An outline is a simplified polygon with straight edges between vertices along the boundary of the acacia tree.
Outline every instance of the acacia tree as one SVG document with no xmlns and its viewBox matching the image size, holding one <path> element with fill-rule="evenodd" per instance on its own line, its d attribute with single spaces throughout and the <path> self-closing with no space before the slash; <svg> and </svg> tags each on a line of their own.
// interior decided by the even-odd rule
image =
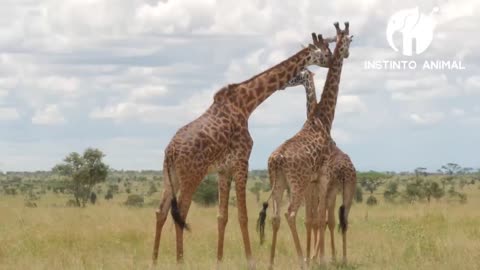
<svg viewBox="0 0 480 270">
<path fill-rule="evenodd" d="M 441 182 L 443 187 L 444 193 L 446 190 L 446 185 L 450 185 L 452 188 L 454 184 L 454 175 L 458 174 L 462 171 L 462 167 L 459 165 L 455 163 L 448 163 L 445 165 L 443 165 L 439 171 L 444 174 L 446 175 L 446 176 L 442 178 Z"/>
<path fill-rule="evenodd" d="M 52 171 L 66 178 L 67 182 L 67 189 L 73 194 L 75 201 L 76 207 L 85 206 L 89 199 L 93 188 L 96 184 L 104 181 L 107 177 L 109 168 L 102 160 L 105 155 L 98 149 L 89 148 L 84 151 L 83 155 L 81 155 L 76 152 L 72 152 L 64 159 L 64 163 L 59 164 L 54 167 Z"/>
</svg>

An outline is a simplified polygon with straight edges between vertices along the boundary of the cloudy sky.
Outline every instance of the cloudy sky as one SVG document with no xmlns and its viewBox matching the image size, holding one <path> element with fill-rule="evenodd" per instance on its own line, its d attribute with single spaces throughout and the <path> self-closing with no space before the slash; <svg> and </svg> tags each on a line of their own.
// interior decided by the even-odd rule
<svg viewBox="0 0 480 270">
<path fill-rule="evenodd" d="M 464 166 L 480 167 L 478 140 L 480 136 L 480 39 L 478 30 L 480 10 L 478 0 L 448 1 L 349 1 L 289 1 L 267 0 L 260 1 L 168 0 L 0 0 L 2 7 L 0 11 L 0 170 L 48 170 L 71 151 L 82 151 L 89 146 L 101 148 L 107 155 L 107 162 L 116 169 L 161 169 L 164 148 L 177 129 L 195 118 L 209 106 L 214 92 L 227 83 L 240 82 L 296 53 L 302 44 L 308 44 L 312 31 L 329 35 L 334 34 L 333 21 L 351 21 L 351 33 L 355 35 L 349 59 L 345 60 L 333 136 L 341 148 L 351 156 L 359 170 L 411 170 L 420 165 L 434 171 L 446 162 L 456 162 Z M 276 93 L 258 108 L 250 119 L 250 129 L 255 142 L 250 164 L 252 168 L 265 168 L 268 155 L 280 144 L 298 131 L 305 119 L 305 94 L 303 88 L 297 87 Z M 427 51 L 419 56 L 407 57 L 391 49 L 386 39 L 385 31 L 389 17 L 397 11 L 417 7 L 423 14 L 430 14 L 435 6 L 439 7 L 433 41 Z M 414 60 L 420 62 L 426 60 L 461 60 L 465 70 L 369 70 L 364 67 L 365 61 L 382 60 Z M 316 74 L 317 96 L 323 87 L 326 69 L 311 67 Z"/>
</svg>

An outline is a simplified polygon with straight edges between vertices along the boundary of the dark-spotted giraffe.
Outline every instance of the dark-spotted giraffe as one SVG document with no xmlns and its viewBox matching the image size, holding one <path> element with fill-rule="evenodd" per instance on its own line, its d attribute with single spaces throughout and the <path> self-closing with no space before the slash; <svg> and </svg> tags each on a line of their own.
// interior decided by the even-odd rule
<svg viewBox="0 0 480 270">
<path fill-rule="evenodd" d="M 223 257 L 223 248 L 225 229 L 228 218 L 228 203 L 231 179 L 234 179 L 237 198 L 238 218 L 241 230 L 246 257 L 250 268 L 254 268 L 249 238 L 246 202 L 246 185 L 248 170 L 248 162 L 253 143 L 248 130 L 248 119 L 257 106 L 279 89 L 284 89 L 286 84 L 305 67 L 312 65 L 328 67 L 330 62 L 331 53 L 321 35 L 312 34 L 313 43 L 279 64 L 243 82 L 226 86 L 221 89 L 216 93 L 212 104 L 200 117 L 178 130 L 166 148 L 163 168 L 165 187 L 159 208 L 156 213 L 156 231 L 153 252 L 153 264 L 157 261 L 161 232 L 170 208 L 176 224 L 177 261 L 183 261 L 183 230 L 187 227 L 185 222 L 194 191 L 208 172 L 218 172 L 219 186 L 219 213 L 217 221 L 218 226 L 217 261 L 221 261 Z M 179 192 L 178 203 L 176 197 Z"/>
<path fill-rule="evenodd" d="M 343 235 L 343 254 L 345 262 L 347 257 L 346 252 L 346 233 L 348 222 L 348 214 L 353 201 L 356 185 L 356 170 L 349 156 L 342 151 L 338 146 L 334 145 L 328 162 L 329 182 L 327 190 L 327 209 L 328 217 L 327 217 L 330 234 L 332 257 L 335 259 L 336 254 L 334 240 L 336 194 L 342 189 L 343 199 L 343 208 L 339 209 L 339 217 L 341 221 L 340 227 Z M 305 223 L 307 235 L 306 247 L 306 251 L 307 260 L 310 256 L 310 252 L 312 244 L 311 238 L 313 233 L 313 247 L 318 243 L 319 218 L 317 209 L 320 201 L 318 190 L 318 181 L 313 181 L 306 190 L 305 195 Z M 307 99 L 307 117 L 311 111 L 313 111 L 317 103 L 316 93 L 315 92 L 314 73 L 306 69 L 299 74 L 296 78 L 292 80 L 289 86 L 303 85 L 305 87 Z M 329 95 L 327 97 L 336 98 L 336 95 Z"/>
<path fill-rule="evenodd" d="M 334 103 L 323 98 L 330 96 L 332 91 L 338 91 L 342 63 L 344 58 L 348 57 L 351 39 L 349 35 L 349 25 L 345 22 L 345 31 L 340 31 L 339 24 L 334 23 L 337 33 L 336 39 L 337 43 L 333 56 L 336 61 L 332 58 L 322 95 L 323 102 L 315 103 L 314 108 L 310 108 L 307 120 L 303 127 L 295 136 L 288 140 L 273 152 L 270 157 L 268 163 L 272 191 L 273 209 L 274 215 L 272 219 L 273 232 L 270 265 L 273 266 L 277 235 L 280 223 L 279 211 L 284 190 L 289 186 L 291 196 L 287 212 L 285 215 L 292 234 L 296 251 L 302 267 L 304 267 L 304 258 L 297 231 L 295 220 L 298 209 L 305 198 L 305 190 L 316 186 L 316 192 L 321 201 L 313 210 L 309 207 L 308 211 L 318 211 L 319 233 L 320 237 L 317 249 L 322 262 L 324 255 L 324 245 L 321 244 L 324 239 L 324 232 L 326 217 L 326 199 L 329 182 L 329 161 L 335 145 L 330 136 L 331 124 L 334 117 L 330 115 L 336 104 L 336 97 Z M 307 82 L 310 87 L 314 87 L 313 80 Z M 313 75 L 307 71 L 304 76 Z M 312 181 L 318 183 L 311 186 Z M 311 104 L 311 98 L 308 103 Z"/>
</svg>

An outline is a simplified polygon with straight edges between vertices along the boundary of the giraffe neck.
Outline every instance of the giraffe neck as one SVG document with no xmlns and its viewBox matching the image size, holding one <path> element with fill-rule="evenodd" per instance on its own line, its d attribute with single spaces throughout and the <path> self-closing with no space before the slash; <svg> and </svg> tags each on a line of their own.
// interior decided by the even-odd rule
<svg viewBox="0 0 480 270">
<path fill-rule="evenodd" d="M 339 89 L 339 85 L 343 63 L 343 57 L 341 57 L 339 49 L 341 45 L 341 42 L 338 42 L 333 54 L 332 61 L 327 74 L 324 87 L 320 100 L 315 109 L 315 117 L 318 117 L 324 126 L 328 133 L 330 133 L 334 117 L 338 94 Z"/>
<path fill-rule="evenodd" d="M 275 66 L 255 76 L 248 80 L 241 83 L 229 85 L 229 99 L 239 108 L 240 108 L 247 117 L 264 101 L 272 94 L 279 89 L 284 89 L 289 81 L 293 78 L 305 67 L 310 64 L 311 58 L 309 50 L 307 48 L 300 51 L 294 55 Z"/>
<path fill-rule="evenodd" d="M 306 100 L 307 114 L 307 118 L 309 117 L 314 110 L 317 104 L 317 100 L 313 75 L 314 74 L 309 74 L 306 79 L 304 84 L 307 98 Z"/>
</svg>

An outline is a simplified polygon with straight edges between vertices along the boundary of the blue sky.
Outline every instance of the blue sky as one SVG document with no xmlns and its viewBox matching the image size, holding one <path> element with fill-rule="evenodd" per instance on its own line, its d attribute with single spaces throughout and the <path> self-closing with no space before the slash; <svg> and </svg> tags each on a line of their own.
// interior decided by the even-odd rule
<svg viewBox="0 0 480 270">
<path fill-rule="evenodd" d="M 478 31 L 480 7 L 479 1 L 306 1 L 225 1 L 195 0 L 162 1 L 148 0 L 63 0 L 3 0 L 0 12 L 0 170 L 48 170 L 71 151 L 82 151 L 87 147 L 98 147 L 107 154 L 107 162 L 116 169 L 161 169 L 164 148 L 177 129 L 192 120 L 208 107 L 216 90 L 226 84 L 244 80 L 296 53 L 302 44 L 307 44 L 313 31 L 329 36 L 334 34 L 333 21 L 350 21 L 354 40 L 349 58 L 345 60 L 333 133 L 338 145 L 350 155 L 358 170 L 411 170 L 421 165 L 433 171 L 448 162 L 456 162 L 466 167 L 480 167 L 477 142 L 480 137 L 480 60 Z M 277 92 L 256 110 L 250 120 L 251 133 L 255 142 L 250 163 L 252 169 L 265 168 L 268 156 L 275 148 L 298 131 L 305 119 L 305 93 L 301 86 Z M 430 47 L 421 55 L 406 57 L 390 48 L 385 36 L 388 18 L 398 10 L 417 7 L 426 15 L 436 6 L 440 8 L 438 24 Z M 366 70 L 363 62 L 372 60 L 461 60 L 466 70 Z M 311 67 L 316 74 L 317 97 L 323 87 L 326 69 Z"/>
</svg>

